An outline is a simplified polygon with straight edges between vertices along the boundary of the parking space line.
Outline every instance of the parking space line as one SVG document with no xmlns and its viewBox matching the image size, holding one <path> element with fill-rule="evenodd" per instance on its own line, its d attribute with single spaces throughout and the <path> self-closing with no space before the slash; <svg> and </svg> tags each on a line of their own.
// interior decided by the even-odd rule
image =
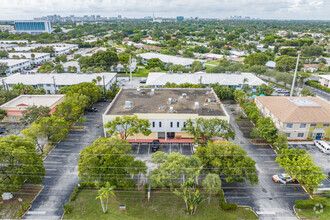
<svg viewBox="0 0 330 220">
<path fill-rule="evenodd" d="M 137 154 L 139 154 L 140 144 L 141 143 L 138 143 L 138 147 Z"/>
<path fill-rule="evenodd" d="M 182 156 L 182 151 L 183 145 L 179 143 L 180 151 L 180 152 Z"/>
<path fill-rule="evenodd" d="M 170 153 L 172 152 L 172 148 L 171 147 L 172 147 L 172 143 L 168 144 L 170 145 Z"/>
<path fill-rule="evenodd" d="M 150 147 L 150 143 L 148 143 L 148 155 L 149 157 Z"/>
</svg>

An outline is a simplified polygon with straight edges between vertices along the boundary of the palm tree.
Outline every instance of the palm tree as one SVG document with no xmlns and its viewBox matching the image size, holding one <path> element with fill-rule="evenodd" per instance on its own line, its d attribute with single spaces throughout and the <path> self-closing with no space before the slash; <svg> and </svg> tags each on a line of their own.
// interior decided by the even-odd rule
<svg viewBox="0 0 330 220">
<path fill-rule="evenodd" d="M 100 81 L 101 83 L 102 77 L 101 76 L 97 76 L 96 79 L 99 85 Z"/>
<path fill-rule="evenodd" d="M 98 191 L 98 195 L 100 196 L 96 197 L 96 199 L 100 199 L 103 212 L 106 213 L 108 208 L 108 201 L 110 196 L 115 196 L 114 192 L 113 191 L 115 187 L 110 185 L 110 184 L 111 183 L 107 182 L 105 187 L 103 187 Z M 106 203 L 104 203 L 104 200 L 106 200 Z"/>
</svg>

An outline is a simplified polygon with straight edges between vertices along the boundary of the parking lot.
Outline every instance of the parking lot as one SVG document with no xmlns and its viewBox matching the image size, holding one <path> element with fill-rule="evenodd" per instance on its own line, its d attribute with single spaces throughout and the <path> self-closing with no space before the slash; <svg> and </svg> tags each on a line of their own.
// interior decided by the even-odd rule
<svg viewBox="0 0 330 220">
<path fill-rule="evenodd" d="M 182 154 L 182 155 L 189 156 L 193 154 L 193 152 L 192 145 L 188 143 L 161 143 L 159 148 L 158 151 L 161 151 L 167 153 L 178 152 Z M 136 156 L 140 156 L 151 157 L 152 151 L 152 143 L 133 143 L 132 146 L 132 150 L 134 155 Z"/>
<path fill-rule="evenodd" d="M 319 150 L 314 144 L 308 143 L 301 143 L 298 142 L 294 143 L 290 143 L 289 147 L 294 147 L 294 148 L 298 147 L 300 149 L 304 149 L 308 151 L 313 158 L 316 165 L 321 166 L 321 168 L 325 175 L 328 175 L 328 173 L 330 170 L 330 155 L 327 155 L 320 151 Z M 323 185 L 319 187 L 321 188 L 330 188 L 330 179 L 328 178 L 324 180 L 323 179 L 322 183 Z"/>
</svg>

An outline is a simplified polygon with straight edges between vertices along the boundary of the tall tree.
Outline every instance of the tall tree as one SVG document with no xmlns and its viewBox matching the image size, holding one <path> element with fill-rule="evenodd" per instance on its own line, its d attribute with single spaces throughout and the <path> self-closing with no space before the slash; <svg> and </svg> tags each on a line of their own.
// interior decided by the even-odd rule
<svg viewBox="0 0 330 220">
<path fill-rule="evenodd" d="M 220 189 L 221 191 L 221 180 L 218 174 L 210 173 L 209 172 L 203 182 L 203 188 L 207 191 L 209 192 L 209 198 L 208 203 L 210 203 L 212 194 L 218 193 Z"/>
<path fill-rule="evenodd" d="M 63 139 L 67 138 L 67 137 L 69 130 L 69 124 L 65 119 L 53 116 L 49 117 L 43 117 L 38 119 L 34 122 L 32 123 L 30 127 L 25 129 L 21 132 L 24 136 L 33 140 L 40 152 L 43 152 L 43 148 L 44 146 L 48 141 L 53 142 L 58 142 Z"/>
<path fill-rule="evenodd" d="M 78 169 L 79 173 L 78 176 L 82 179 L 89 182 L 98 181 L 102 183 L 110 182 L 110 184 L 120 188 L 130 188 L 135 187 L 134 180 L 130 178 L 130 174 L 136 174 L 139 172 L 146 173 L 147 168 L 144 162 L 142 167 L 141 164 L 138 160 L 134 160 L 135 158 L 132 154 L 131 149 L 131 145 L 127 141 L 119 139 L 114 137 L 108 138 L 104 138 L 100 137 L 94 141 L 92 145 L 88 146 L 80 152 L 79 156 Z"/>
<path fill-rule="evenodd" d="M 7 111 L 2 109 L 0 109 L 0 121 L 4 119 L 4 117 L 8 116 L 7 115 Z"/>
<path fill-rule="evenodd" d="M 29 106 L 27 109 L 22 112 L 23 117 L 20 120 L 24 125 L 28 125 L 35 121 L 36 120 L 41 117 L 46 117 L 50 116 L 50 111 L 51 111 L 49 107 L 44 106 L 40 106 L 32 105 L 34 106 Z"/>
<path fill-rule="evenodd" d="M 296 148 L 297 149 L 282 149 L 281 153 L 276 159 L 280 166 L 280 167 L 284 167 L 286 172 L 293 178 L 298 180 L 307 187 L 310 191 L 316 190 L 323 179 L 326 179 L 326 177 L 323 173 L 320 167 L 316 166 L 315 162 L 314 162 L 312 157 L 304 150 Z"/>
<path fill-rule="evenodd" d="M 193 155 L 191 157 L 187 157 L 178 153 L 173 152 L 169 154 L 159 151 L 152 155 L 152 162 L 156 164 L 157 168 L 153 170 L 149 176 L 151 187 L 170 187 L 171 189 L 179 184 L 181 179 L 184 181 L 189 178 L 193 177 L 197 171 L 201 168 L 201 162 L 199 158 Z"/>
<path fill-rule="evenodd" d="M 259 65 L 263 66 L 268 61 L 268 57 L 263 53 L 254 53 L 249 55 L 245 58 L 244 63 L 249 65 L 250 66 Z"/>
<path fill-rule="evenodd" d="M 277 130 L 274 123 L 271 118 L 267 117 L 265 118 L 261 118 L 257 121 L 256 126 L 256 128 L 258 136 L 263 138 L 267 140 L 268 142 L 273 143 L 277 137 Z"/>
<path fill-rule="evenodd" d="M 194 136 L 195 141 L 198 142 L 201 140 L 203 145 L 207 144 L 207 142 L 213 138 L 218 137 L 228 140 L 230 138 L 234 139 L 236 134 L 232 131 L 228 122 L 224 120 L 216 118 L 208 119 L 200 118 L 198 118 L 194 121 L 190 119 L 186 121 L 185 127 L 182 128 L 182 131 L 185 131 Z"/>
<path fill-rule="evenodd" d="M 258 178 L 254 160 L 250 157 L 248 157 L 246 151 L 243 150 L 241 146 L 235 144 L 227 141 L 218 141 L 214 142 L 210 142 L 205 146 L 199 146 L 197 149 L 196 154 L 201 160 L 204 167 L 210 169 L 211 172 L 226 176 L 225 180 L 230 183 L 233 182 L 240 182 L 249 181 L 251 185 L 258 183 Z"/>
<path fill-rule="evenodd" d="M 16 191 L 27 181 L 32 183 L 37 184 L 41 183 L 46 172 L 44 167 L 42 158 L 36 153 L 34 143 L 29 139 L 24 139 L 23 137 L 11 135 L 6 137 L 0 138 L 0 165 L 1 163 L 0 172 L 0 190 L 3 192 L 9 191 L 11 192 Z"/>
<path fill-rule="evenodd" d="M 151 133 L 149 120 L 145 119 L 140 119 L 135 115 L 133 116 L 124 116 L 120 117 L 118 116 L 113 120 L 107 122 L 103 127 L 109 130 L 107 132 L 111 135 L 116 135 L 120 134 L 122 138 L 126 140 L 128 137 L 141 132 L 143 135 L 147 136 Z"/>
<path fill-rule="evenodd" d="M 89 105 L 93 103 L 96 103 L 101 98 L 102 94 L 99 86 L 89 82 L 84 82 L 82 83 L 77 84 L 67 87 L 64 92 L 68 96 L 72 96 L 75 94 L 84 95 L 88 97 L 89 99 Z"/>
</svg>

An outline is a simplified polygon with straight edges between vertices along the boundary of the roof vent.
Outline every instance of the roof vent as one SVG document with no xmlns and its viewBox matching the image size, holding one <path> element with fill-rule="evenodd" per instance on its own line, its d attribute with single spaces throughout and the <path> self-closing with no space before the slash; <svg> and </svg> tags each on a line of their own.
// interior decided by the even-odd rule
<svg viewBox="0 0 330 220">
<path fill-rule="evenodd" d="M 155 91 L 155 89 L 151 89 L 151 94 L 154 95 Z"/>
<path fill-rule="evenodd" d="M 171 104 L 172 102 L 172 98 L 168 98 L 168 104 Z"/>
<path fill-rule="evenodd" d="M 186 100 L 187 94 L 186 93 L 182 93 L 182 96 L 183 100 Z"/>
<path fill-rule="evenodd" d="M 170 106 L 170 113 L 173 113 L 174 111 L 172 106 Z"/>
<path fill-rule="evenodd" d="M 161 105 L 161 110 L 165 110 L 165 105 Z"/>
<path fill-rule="evenodd" d="M 125 109 L 131 109 L 132 107 L 132 101 L 125 101 Z"/>
<path fill-rule="evenodd" d="M 195 102 L 195 109 L 198 110 L 199 108 L 199 102 Z"/>
<path fill-rule="evenodd" d="M 140 88 L 137 88 L 137 94 L 140 94 Z"/>
</svg>

